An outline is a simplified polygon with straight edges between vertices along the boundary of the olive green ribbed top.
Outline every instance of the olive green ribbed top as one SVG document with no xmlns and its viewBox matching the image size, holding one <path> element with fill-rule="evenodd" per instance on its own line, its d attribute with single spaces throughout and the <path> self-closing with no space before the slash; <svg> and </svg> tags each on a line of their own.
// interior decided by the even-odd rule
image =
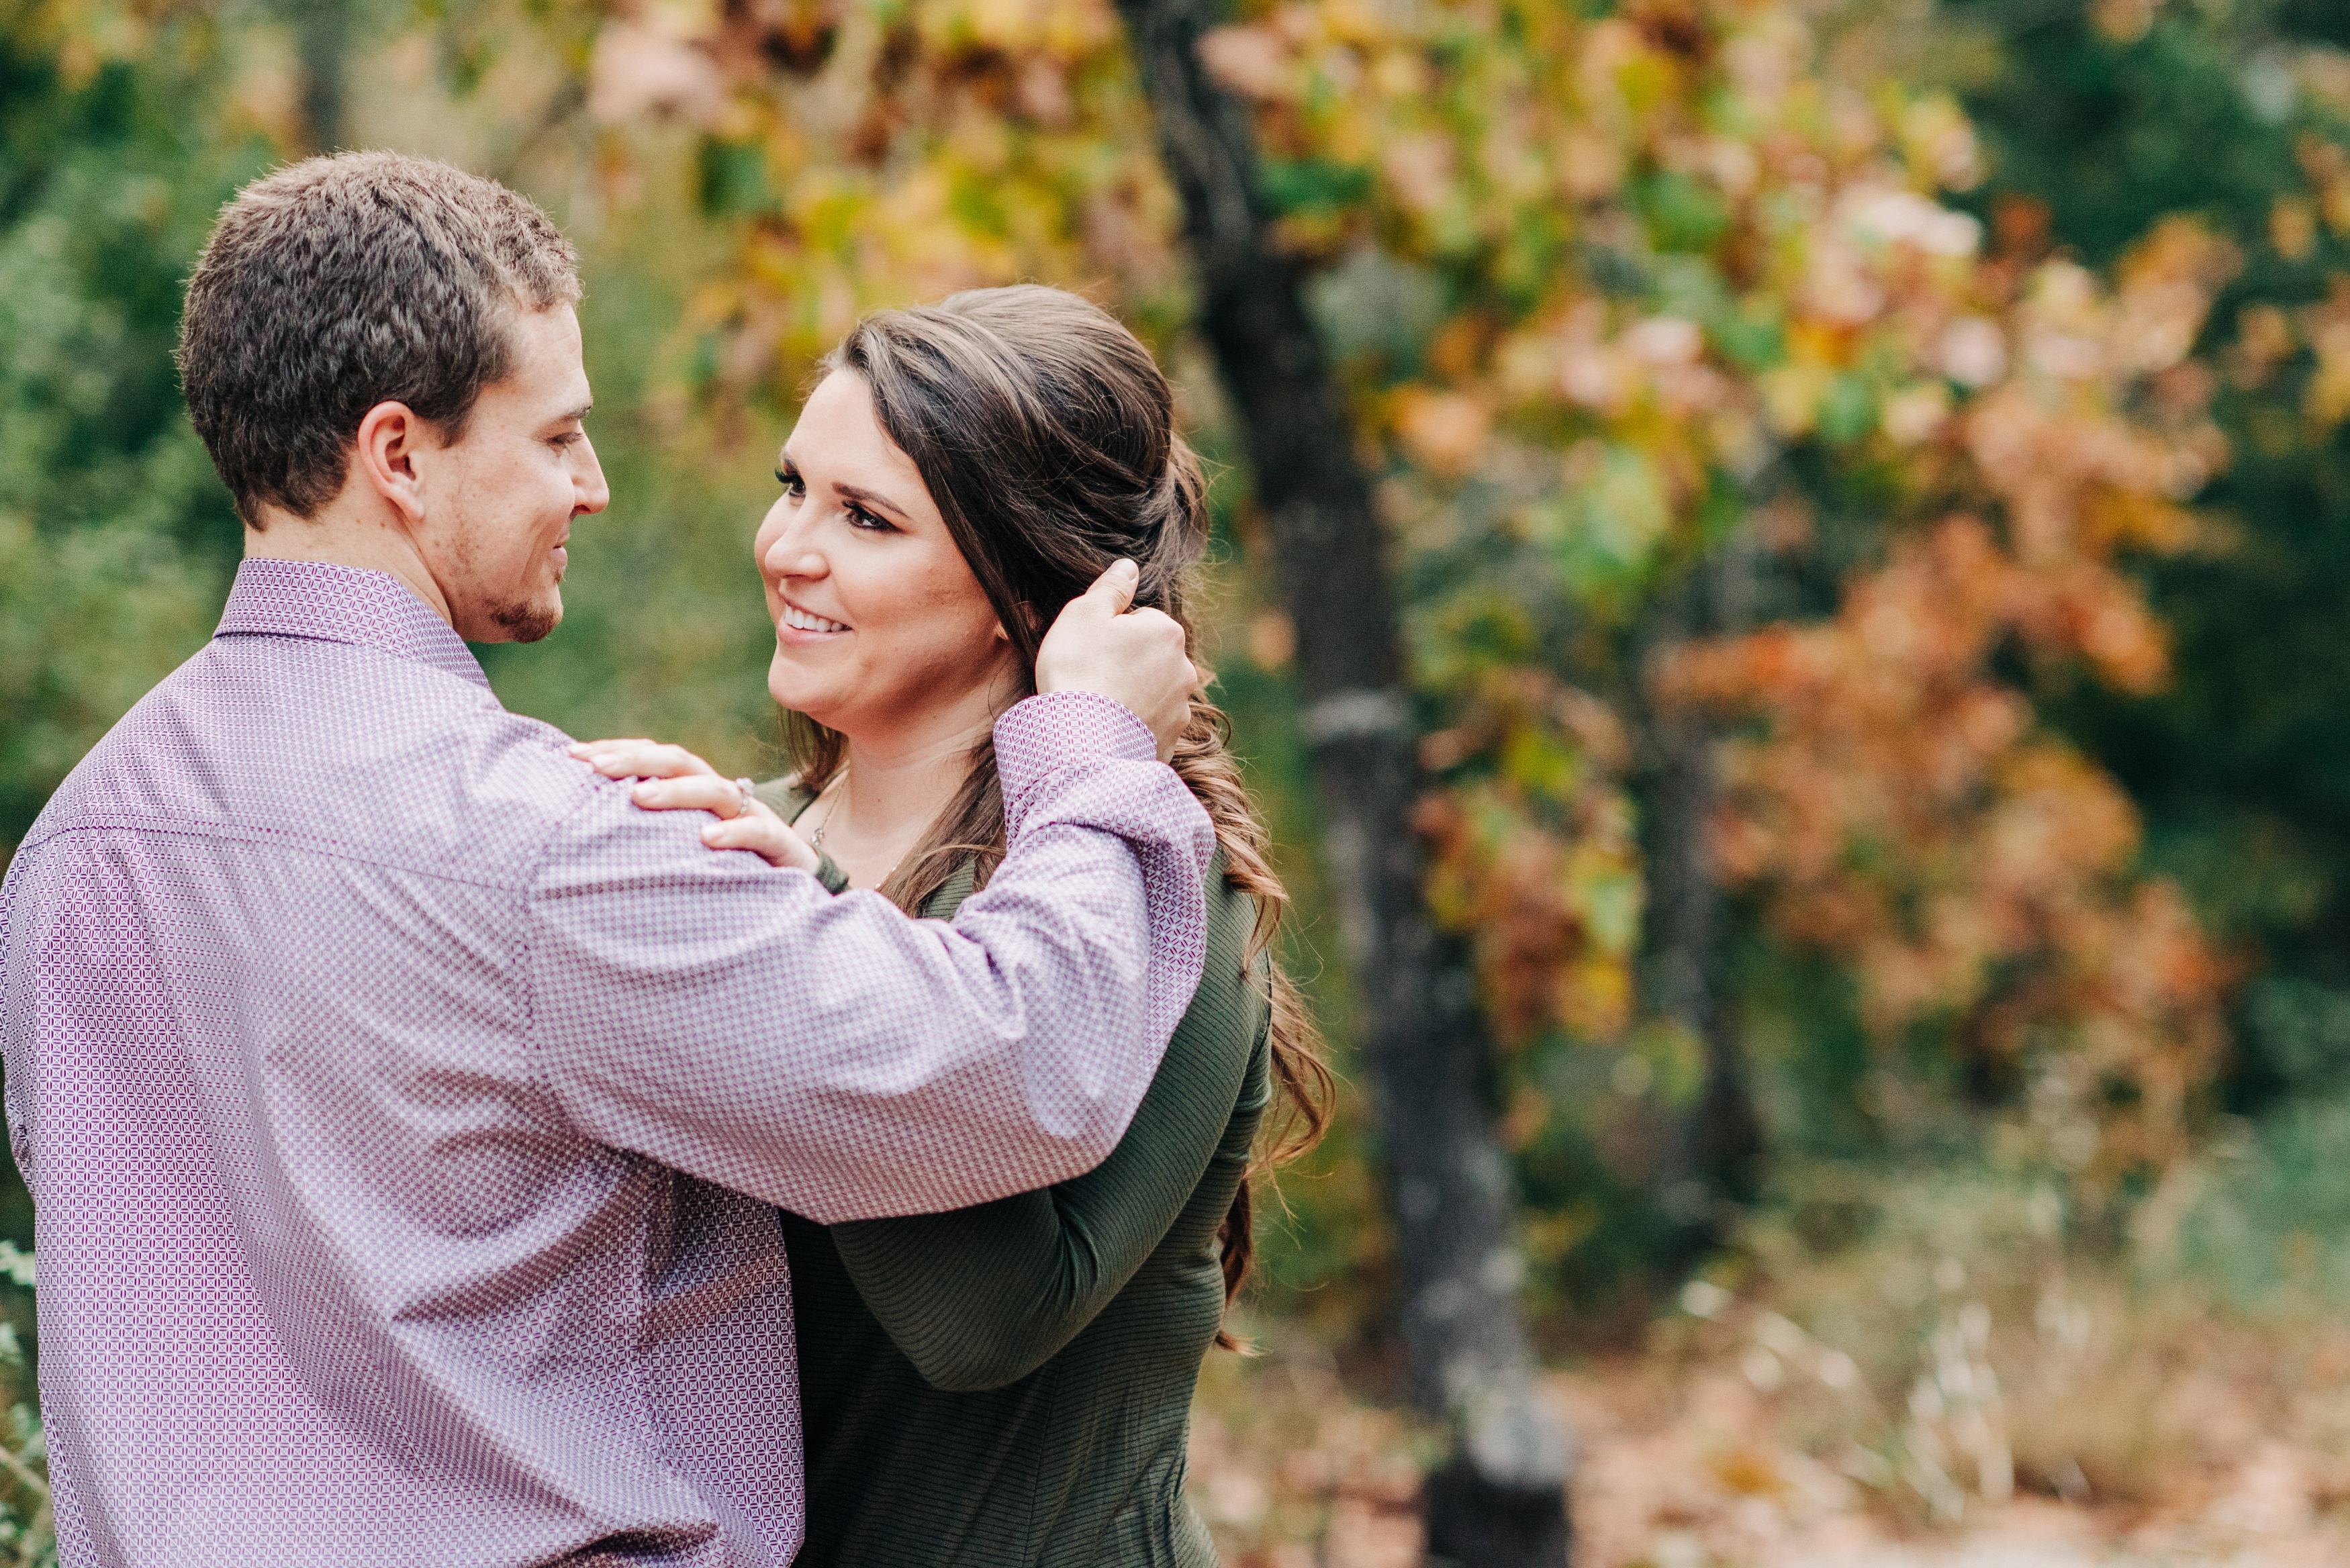
<svg viewBox="0 0 2350 1568">
<path fill-rule="evenodd" d="M 807 1533 L 797 1568 L 1213 1568 L 1215 1549 L 1184 1497 L 1189 1417 L 1198 1370 L 1222 1322 L 1223 1286 L 1215 1236 L 1244 1171 L 1256 1127 L 1269 1099 L 1269 1013 L 1263 962 L 1246 959 L 1255 901 L 1225 885 L 1220 860 L 1209 881 L 1207 958 L 1202 981 L 1122 1142 L 1102 1167 L 1058 1186 L 946 1214 L 826 1227 L 787 1213 L 783 1221 L 790 1258 L 806 1449 Z M 966 868 L 924 907 L 925 917 L 951 919 L 973 881 Z M 789 821 L 807 805 L 806 794 L 775 783 L 759 793 Z M 827 861 L 823 879 L 837 892 L 844 879 Z"/>
</svg>

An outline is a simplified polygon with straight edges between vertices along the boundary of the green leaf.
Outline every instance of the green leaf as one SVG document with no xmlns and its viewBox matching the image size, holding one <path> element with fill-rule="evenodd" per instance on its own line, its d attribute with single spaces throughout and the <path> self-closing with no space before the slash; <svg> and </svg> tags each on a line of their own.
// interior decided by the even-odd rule
<svg viewBox="0 0 2350 1568">
<path fill-rule="evenodd" d="M 1502 748 L 1500 762 L 1502 776 L 1532 794 L 1563 803 L 1573 795 L 1582 768 L 1579 754 L 1554 735 L 1530 725 L 1520 725 L 1512 731 Z"/>
<path fill-rule="evenodd" d="M 1653 244 L 1659 251 L 1699 252 L 1709 250 L 1728 230 L 1731 213 L 1721 198 L 1689 176 L 1673 170 L 1657 173 L 1640 185 L 1637 196 Z"/>
<path fill-rule="evenodd" d="M 1627 868 L 1579 878 L 1574 888 L 1574 903 L 1596 945 L 1607 953 L 1619 957 L 1630 954 L 1637 943 L 1645 903 L 1643 878 L 1638 871 Z"/>
<path fill-rule="evenodd" d="M 1008 214 L 991 182 L 970 169 L 957 169 L 950 182 L 949 209 L 959 223 L 972 232 L 998 238 L 1007 235 L 1010 226 Z"/>
<path fill-rule="evenodd" d="M 1374 189 L 1375 176 L 1370 168 L 1319 158 L 1296 160 L 1266 159 L 1260 171 L 1260 191 L 1277 213 L 1331 213 L 1362 202 Z"/>
<path fill-rule="evenodd" d="M 1627 571 L 1646 566 L 1670 527 L 1671 512 L 1661 477 L 1645 453 L 1625 443 L 1609 443 L 1596 477 L 1583 490 L 1574 509 L 1574 529 L 1566 545 L 1571 552 Z"/>
<path fill-rule="evenodd" d="M 741 142 L 705 138 L 697 151 L 697 199 L 702 211 L 708 216 L 723 217 L 763 211 L 774 205 L 774 197 L 767 182 L 764 146 L 755 141 Z"/>
<path fill-rule="evenodd" d="M 1751 305 L 1735 311 L 1725 313 L 1706 322 L 1708 332 L 1719 352 L 1734 365 L 1749 372 L 1761 372 L 1785 362 L 1786 344 L 1783 324 L 1773 308 Z"/>
<path fill-rule="evenodd" d="M 1820 402 L 1817 416 L 1817 428 L 1824 440 L 1841 446 L 1860 440 L 1876 428 L 1878 419 L 1877 397 L 1874 386 L 1865 378 L 1848 372 L 1838 376 L 1831 382 Z"/>
</svg>

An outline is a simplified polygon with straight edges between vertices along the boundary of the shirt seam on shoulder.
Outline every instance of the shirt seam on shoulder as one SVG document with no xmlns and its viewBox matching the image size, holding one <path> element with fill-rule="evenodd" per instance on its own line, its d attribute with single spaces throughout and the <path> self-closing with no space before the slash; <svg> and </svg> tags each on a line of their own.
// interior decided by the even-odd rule
<svg viewBox="0 0 2350 1568">
<path fill-rule="evenodd" d="M 102 812 L 49 828 L 26 840 L 17 849 L 20 857 L 69 835 L 109 832 L 231 840 L 264 847 L 317 856 L 421 877 L 448 883 L 508 892 L 526 888 L 526 883 L 454 872 L 390 856 L 373 855 L 295 830 L 258 827 L 242 824 L 151 816 L 142 814 Z"/>
</svg>

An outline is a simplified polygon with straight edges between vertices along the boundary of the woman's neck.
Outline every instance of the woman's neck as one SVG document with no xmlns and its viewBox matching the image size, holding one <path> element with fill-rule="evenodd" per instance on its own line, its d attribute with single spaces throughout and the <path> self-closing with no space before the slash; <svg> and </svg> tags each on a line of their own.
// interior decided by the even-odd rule
<svg viewBox="0 0 2350 1568">
<path fill-rule="evenodd" d="M 973 712 L 951 724 L 925 725 L 920 732 L 847 736 L 846 780 L 836 780 L 811 814 L 825 836 L 820 848 L 840 866 L 853 888 L 879 888 L 955 796 L 969 774 L 971 753 L 992 730 L 993 715 Z"/>
</svg>

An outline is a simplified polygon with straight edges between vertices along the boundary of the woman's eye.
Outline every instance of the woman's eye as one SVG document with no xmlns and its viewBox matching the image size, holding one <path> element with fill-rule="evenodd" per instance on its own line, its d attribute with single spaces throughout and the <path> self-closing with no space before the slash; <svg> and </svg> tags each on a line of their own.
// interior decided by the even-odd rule
<svg viewBox="0 0 2350 1568">
<path fill-rule="evenodd" d="M 895 525 L 860 507 L 852 504 L 845 508 L 852 527 L 865 531 L 884 532 L 896 532 Z"/>
<path fill-rule="evenodd" d="M 786 493 L 796 500 L 805 497 L 805 483 L 795 470 L 779 467 L 773 472 Z"/>
</svg>

